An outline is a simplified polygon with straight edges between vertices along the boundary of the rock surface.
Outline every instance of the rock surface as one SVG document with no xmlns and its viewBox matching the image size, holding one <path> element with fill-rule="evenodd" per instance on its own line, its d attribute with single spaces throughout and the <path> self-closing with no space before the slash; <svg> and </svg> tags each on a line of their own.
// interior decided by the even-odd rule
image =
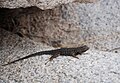
<svg viewBox="0 0 120 83">
<path fill-rule="evenodd" d="M 30 38 L 32 40 L 39 42 L 43 42 L 51 46 L 61 46 L 61 44 L 68 43 L 68 42 L 70 43 L 79 41 L 79 39 L 83 39 L 79 37 L 80 32 L 80 28 L 76 26 L 78 26 L 77 22 L 78 20 L 76 19 L 72 21 L 73 20 L 67 20 L 66 15 L 64 16 L 65 11 L 62 9 L 65 9 L 64 5 L 63 5 L 54 9 L 42 10 L 36 7 L 20 8 L 16 9 L 12 9 L 12 10 L 4 8 L 1 9 L 2 13 L 0 15 L 2 16 L 0 22 L 0 27 L 1 27 L 7 30 L 17 34 L 23 37 Z M 72 13 L 66 13 L 70 16 L 72 16 L 74 14 Z M 75 15 L 74 15 L 75 17 L 73 18 L 77 18 L 79 16 Z"/>
<path fill-rule="evenodd" d="M 108 50 L 116 48 L 120 48 L 120 8 L 119 4 L 120 6 L 120 1 L 108 0 L 100 0 L 98 3 L 94 4 L 90 4 L 84 5 L 86 4 L 79 5 L 81 4 L 77 5 L 74 5 L 75 9 L 75 10 L 77 13 L 80 19 L 79 18 L 80 30 L 81 30 L 83 34 L 82 36 L 87 38 L 84 39 L 88 39 L 85 41 L 90 43 L 88 44 L 92 46 L 94 45 L 94 48 L 104 50 Z"/>
<path fill-rule="evenodd" d="M 52 61 L 47 63 L 49 57 L 51 56 L 49 55 L 44 55 L 40 56 L 32 57 L 26 60 L 20 61 L 10 65 L 6 66 L 1 66 L 3 64 L 7 62 L 12 61 L 19 58 L 39 51 L 44 50 L 55 49 L 50 47 L 49 47 L 40 43 L 39 44 L 28 39 L 23 39 L 2 29 L 0 29 L 0 40 L 2 47 L 0 46 L 0 83 L 89 83 L 119 83 L 120 81 L 120 57 L 120 53 L 109 52 L 101 51 L 96 50 L 92 48 L 82 55 L 78 55 L 79 59 L 77 59 L 70 57 L 61 56 L 57 58 Z M 14 42 L 13 40 L 14 37 Z M 46 62 L 47 64 L 45 65 Z"/>
<path fill-rule="evenodd" d="M 69 4 L 65 6 L 66 10 L 63 8 L 65 10 L 65 14 L 63 15 L 66 20 L 65 21 L 77 23 L 79 24 L 80 32 L 80 36 L 84 39 L 85 39 L 84 43 L 87 43 L 90 47 L 91 49 L 89 50 L 84 54 L 78 57 L 81 58 L 77 60 L 71 57 L 59 57 L 57 58 L 45 65 L 45 64 L 50 56 L 51 55 L 46 55 L 29 58 L 29 59 L 22 61 L 16 63 L 5 67 L 1 66 L 1 64 L 8 62 L 27 55 L 38 51 L 44 50 L 55 49 L 51 47 L 49 47 L 40 43 L 39 44 L 28 39 L 23 39 L 16 35 L 6 31 L 0 28 L 0 83 L 40 83 L 38 82 L 45 83 L 73 83 L 77 82 L 84 83 L 119 83 L 120 81 L 120 53 L 120 49 L 111 50 L 111 49 L 118 48 L 120 47 L 120 1 L 118 0 L 102 0 L 96 4 L 78 4 L 80 3 Z M 75 21 L 75 17 L 72 15 L 78 15 L 77 20 L 78 21 Z M 69 12 L 77 12 L 74 14 L 69 14 Z M 99 51 L 101 50 L 106 50 L 104 51 Z"/>
<path fill-rule="evenodd" d="M 70 44 L 72 43 L 72 44 L 79 41 L 84 40 L 84 39 L 79 36 L 80 30 L 78 22 L 79 20 L 77 19 L 78 17 L 76 13 L 77 12 L 72 12 L 74 8 L 74 7 L 68 5 L 68 7 L 64 5 L 60 6 L 55 7 L 57 8 L 42 10 L 34 6 L 25 8 L 18 8 L 14 9 L 2 8 L 0 10 L 1 11 L 0 16 L 1 16 L 0 23 L 0 27 L 1 27 L 7 30 L 19 35 L 19 36 L 26 37 L 38 42 L 43 42 L 51 46 L 58 47 L 63 47 L 67 45 L 65 44 L 69 44 L 71 46 Z M 95 2 L 95 0 L 78 0 L 74 2 L 78 2 Z M 33 2 L 36 3 L 38 2 Z M 35 0 L 31 0 L 33 1 Z"/>
<path fill-rule="evenodd" d="M 53 9 L 44 10 L 44 11 L 36 7 L 30 7 L 25 9 L 23 8 L 13 9 L 9 15 L 8 16 L 6 12 L 7 17 L 7 21 L 3 21 L 5 13 L 4 11 L 2 15 L 0 15 L 1 16 L 3 16 L 3 19 L 1 19 L 0 26 L 0 27 L 9 28 L 12 32 L 20 34 L 21 33 L 26 37 L 39 42 L 40 41 L 44 42 L 51 46 L 56 46 L 63 47 L 68 45 L 70 46 L 74 46 L 80 44 L 85 44 L 90 45 L 90 46 L 100 50 L 108 50 L 110 51 L 111 49 L 120 48 L 120 9 L 119 4 L 120 6 L 120 1 L 115 1 L 113 0 L 107 1 L 102 0 L 96 3 L 86 4 L 84 4 L 76 3 L 64 5 L 59 6 Z M 2 23 L 3 26 L 1 26 Z M 13 11 L 18 11 L 16 12 Z"/>
<path fill-rule="evenodd" d="M 62 4 L 65 4 L 73 2 L 88 3 L 94 2 L 97 0 L 0 0 L 0 7 L 4 8 L 2 7 L 7 8 L 14 8 L 25 7 L 23 8 L 27 7 L 34 6 L 40 7 L 39 8 L 44 10 L 47 9 L 51 9 Z"/>
</svg>

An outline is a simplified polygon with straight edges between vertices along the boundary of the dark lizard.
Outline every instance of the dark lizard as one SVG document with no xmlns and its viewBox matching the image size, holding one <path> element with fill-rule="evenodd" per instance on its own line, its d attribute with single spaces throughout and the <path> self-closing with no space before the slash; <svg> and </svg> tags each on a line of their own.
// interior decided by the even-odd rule
<svg viewBox="0 0 120 83">
<path fill-rule="evenodd" d="M 62 48 L 54 50 L 43 51 L 34 53 L 35 54 L 31 54 L 22 58 L 18 59 L 3 65 L 2 66 L 8 65 L 16 62 L 19 61 L 32 57 L 46 54 L 51 55 L 53 55 L 48 59 L 51 61 L 55 58 L 59 56 L 69 56 L 79 59 L 77 56 L 79 53 L 80 55 L 85 52 L 90 48 L 88 46 L 84 45 L 83 46 L 72 48 Z"/>
</svg>

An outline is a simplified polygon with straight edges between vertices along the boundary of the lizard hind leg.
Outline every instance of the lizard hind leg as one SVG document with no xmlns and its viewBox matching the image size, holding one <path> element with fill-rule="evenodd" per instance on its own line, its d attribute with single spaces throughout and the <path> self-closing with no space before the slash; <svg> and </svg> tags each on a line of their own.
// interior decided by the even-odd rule
<svg viewBox="0 0 120 83">
<path fill-rule="evenodd" d="M 60 55 L 58 54 L 54 55 L 53 55 L 48 59 L 50 60 L 46 62 L 45 65 L 50 61 L 54 60 L 53 59 L 58 57 Z"/>
<path fill-rule="evenodd" d="M 52 55 L 49 59 L 49 61 L 52 61 L 53 59 L 58 57 L 60 55 L 58 54 L 54 55 Z"/>
</svg>

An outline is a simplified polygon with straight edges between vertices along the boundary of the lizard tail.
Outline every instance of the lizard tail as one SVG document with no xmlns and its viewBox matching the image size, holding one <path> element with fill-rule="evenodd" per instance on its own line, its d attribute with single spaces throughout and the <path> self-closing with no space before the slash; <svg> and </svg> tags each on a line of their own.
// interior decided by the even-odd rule
<svg viewBox="0 0 120 83">
<path fill-rule="evenodd" d="M 15 60 L 11 62 L 6 63 L 8 64 L 4 64 L 1 66 L 5 66 L 19 61 L 32 57 L 41 55 L 45 54 L 49 54 L 49 51 L 41 51 L 43 52 L 39 52 L 32 54 L 31 54 L 22 58 Z"/>
</svg>

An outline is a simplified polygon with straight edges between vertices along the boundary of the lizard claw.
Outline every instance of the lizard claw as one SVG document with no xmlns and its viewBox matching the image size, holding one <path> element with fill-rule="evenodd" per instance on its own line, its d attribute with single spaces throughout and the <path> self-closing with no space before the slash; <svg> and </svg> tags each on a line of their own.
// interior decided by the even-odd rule
<svg viewBox="0 0 120 83">
<path fill-rule="evenodd" d="M 77 59 L 80 59 L 76 56 L 71 56 Z"/>
</svg>

